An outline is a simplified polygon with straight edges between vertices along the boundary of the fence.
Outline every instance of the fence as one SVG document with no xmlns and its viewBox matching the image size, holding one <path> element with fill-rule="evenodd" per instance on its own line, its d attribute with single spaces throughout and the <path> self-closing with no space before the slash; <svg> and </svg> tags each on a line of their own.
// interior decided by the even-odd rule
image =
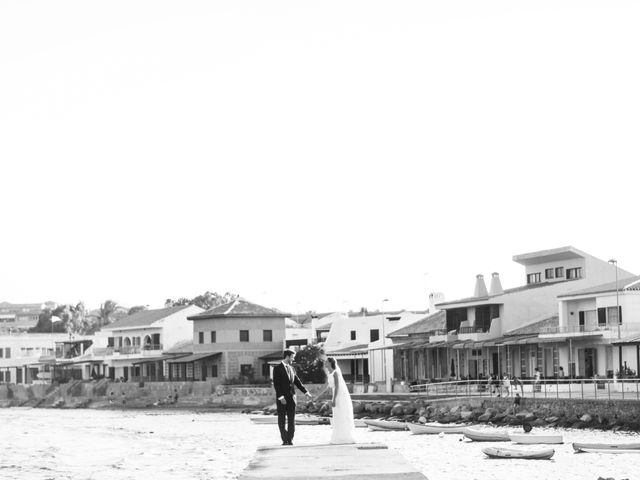
<svg viewBox="0 0 640 480">
<path fill-rule="evenodd" d="M 604 400 L 621 399 L 631 399 L 640 400 L 640 378 L 622 379 L 567 379 L 521 380 L 515 383 L 502 381 L 490 383 L 486 380 L 469 380 L 446 382 L 428 383 L 410 386 L 410 392 L 426 397 L 485 397 L 500 396 L 504 397 L 513 396 L 517 393 L 528 398 L 585 399 L 600 399 Z"/>
</svg>

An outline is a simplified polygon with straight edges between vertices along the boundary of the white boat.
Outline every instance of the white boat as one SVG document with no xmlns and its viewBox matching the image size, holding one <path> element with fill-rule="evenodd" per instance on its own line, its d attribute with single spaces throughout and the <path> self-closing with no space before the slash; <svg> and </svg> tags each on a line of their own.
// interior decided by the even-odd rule
<svg viewBox="0 0 640 480">
<path fill-rule="evenodd" d="M 563 444 L 563 439 L 562 435 L 546 434 L 537 434 L 525 433 L 521 434 L 517 433 L 510 433 L 509 436 L 511 441 L 520 444 Z"/>
<path fill-rule="evenodd" d="M 490 447 L 482 449 L 483 453 L 491 458 L 512 459 L 550 459 L 555 453 L 554 449 L 530 450 L 509 449 L 496 447 Z"/>
<path fill-rule="evenodd" d="M 491 442 L 510 441 L 509 432 L 502 430 L 494 429 L 490 429 L 478 430 L 469 428 L 465 428 L 463 431 L 464 436 L 469 439 L 473 441 L 484 441 Z"/>
<path fill-rule="evenodd" d="M 357 428 L 367 428 L 367 424 L 361 419 L 355 419 L 354 421 L 356 429 Z"/>
<path fill-rule="evenodd" d="M 364 423 L 372 430 L 406 430 L 408 425 L 404 422 L 385 420 L 381 420 L 363 419 Z"/>
<path fill-rule="evenodd" d="M 420 434 L 438 434 L 442 433 L 449 434 L 460 434 L 464 431 L 468 424 L 449 424 L 429 423 L 425 424 L 407 423 L 407 426 L 411 432 L 411 433 L 415 435 Z"/>
<path fill-rule="evenodd" d="M 582 443 L 574 442 L 572 445 L 576 452 L 588 452 L 607 453 L 640 453 L 640 443 L 612 444 L 588 443 Z M 629 450 L 635 450 L 635 452 L 629 452 Z"/>
</svg>

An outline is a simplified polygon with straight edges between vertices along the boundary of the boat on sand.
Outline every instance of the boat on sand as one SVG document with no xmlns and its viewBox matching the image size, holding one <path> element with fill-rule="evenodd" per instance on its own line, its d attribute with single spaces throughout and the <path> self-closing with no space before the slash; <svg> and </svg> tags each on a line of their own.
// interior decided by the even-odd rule
<svg viewBox="0 0 640 480">
<path fill-rule="evenodd" d="M 324 417 L 304 416 L 296 416 L 296 425 L 313 425 L 328 424 L 330 419 Z M 250 417 L 250 421 L 255 424 L 277 424 L 278 417 L 273 415 L 258 415 Z"/>
<path fill-rule="evenodd" d="M 465 428 L 463 431 L 464 436 L 469 439 L 473 441 L 481 441 L 494 442 L 509 441 L 511 440 L 508 432 L 504 430 L 492 429 L 484 429 L 480 430 L 469 428 Z"/>
<path fill-rule="evenodd" d="M 387 420 L 383 420 L 363 419 L 364 423 L 372 430 L 406 430 L 407 428 L 406 423 L 397 421 Z"/>
<path fill-rule="evenodd" d="M 554 449 L 529 450 L 511 449 L 495 447 L 482 448 L 483 453 L 491 458 L 510 459 L 550 459 L 555 453 Z"/>
<path fill-rule="evenodd" d="M 587 453 L 640 453 L 640 443 L 611 444 L 593 443 L 580 443 L 574 442 L 572 445 L 576 453 L 584 452 Z"/>
<path fill-rule="evenodd" d="M 514 433 L 510 433 L 509 436 L 511 441 L 516 443 L 523 444 L 563 444 L 563 439 L 562 435 L 552 434 L 536 434 L 526 433 L 520 434 Z"/>
<path fill-rule="evenodd" d="M 461 434 L 468 425 L 466 424 L 449 424 L 429 423 L 425 424 L 407 423 L 407 426 L 413 435 L 422 434 L 438 434 L 442 433 L 447 434 Z"/>
</svg>

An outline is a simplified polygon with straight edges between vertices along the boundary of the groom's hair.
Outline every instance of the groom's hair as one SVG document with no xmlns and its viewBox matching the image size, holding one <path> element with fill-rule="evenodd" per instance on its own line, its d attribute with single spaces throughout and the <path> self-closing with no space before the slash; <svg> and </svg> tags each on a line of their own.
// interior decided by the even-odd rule
<svg viewBox="0 0 640 480">
<path fill-rule="evenodd" d="M 283 358 L 285 358 L 291 355 L 295 355 L 295 353 L 294 351 L 289 349 L 285 349 L 283 352 Z"/>
</svg>

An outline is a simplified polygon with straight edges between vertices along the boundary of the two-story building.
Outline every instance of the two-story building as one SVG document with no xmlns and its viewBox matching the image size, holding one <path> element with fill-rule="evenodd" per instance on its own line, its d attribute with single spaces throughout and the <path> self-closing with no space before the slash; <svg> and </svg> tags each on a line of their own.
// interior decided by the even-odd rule
<svg viewBox="0 0 640 480">
<path fill-rule="evenodd" d="M 196 305 L 187 305 L 158 309 L 139 311 L 102 328 L 100 335 L 95 335 L 96 343 L 89 353 L 89 359 L 102 359 L 103 375 L 111 379 L 137 379 L 149 381 L 162 380 L 168 377 L 165 366 L 174 356 L 168 353 L 176 344 L 193 339 L 192 323 L 187 318 L 204 310 Z"/>
<path fill-rule="evenodd" d="M 36 380 L 41 380 L 47 377 L 40 372 L 49 372 L 49 368 L 43 368 L 40 361 L 43 356 L 54 356 L 57 343 L 62 342 L 68 339 L 68 334 L 19 333 L 15 334 L 0 335 L 0 382 L 23 384 L 31 383 Z"/>
<path fill-rule="evenodd" d="M 290 314 L 252 303 L 244 299 L 240 298 L 234 301 L 188 317 L 192 321 L 193 355 L 172 361 L 172 367 L 179 378 L 183 377 L 222 383 L 227 381 L 264 382 L 269 381 L 271 374 L 269 362 L 281 357 L 285 342 L 285 320 Z"/>
<path fill-rule="evenodd" d="M 444 329 L 429 337 L 430 351 L 427 362 L 430 378 L 447 378 L 476 377 L 509 372 L 524 377 L 533 377 L 535 367 L 539 368 L 543 375 L 557 374 L 559 364 L 559 350 L 565 338 L 501 338 L 505 335 L 529 324 L 546 321 L 558 315 L 557 296 L 599 285 L 612 279 L 616 272 L 611 264 L 570 246 L 554 249 L 534 252 L 514 256 L 513 260 L 526 268 L 524 273 L 525 285 L 509 289 L 503 289 L 497 272 L 492 275 L 491 286 L 488 291 L 482 275 L 477 276 L 473 297 L 437 304 L 438 308 L 446 312 L 446 324 Z M 634 275 L 619 268 L 617 274 L 621 281 Z"/>
<path fill-rule="evenodd" d="M 558 323 L 540 329 L 540 339 L 547 341 L 560 341 L 564 343 L 559 351 L 559 363 L 568 375 L 589 378 L 594 376 L 611 377 L 616 373 L 626 376 L 637 374 L 640 363 L 640 276 L 618 280 L 564 294 L 558 295 Z"/>
<path fill-rule="evenodd" d="M 40 315 L 46 308 L 53 308 L 57 305 L 53 302 L 41 303 L 14 304 L 7 302 L 0 302 L 0 332 L 24 332 L 36 326 Z"/>
</svg>

